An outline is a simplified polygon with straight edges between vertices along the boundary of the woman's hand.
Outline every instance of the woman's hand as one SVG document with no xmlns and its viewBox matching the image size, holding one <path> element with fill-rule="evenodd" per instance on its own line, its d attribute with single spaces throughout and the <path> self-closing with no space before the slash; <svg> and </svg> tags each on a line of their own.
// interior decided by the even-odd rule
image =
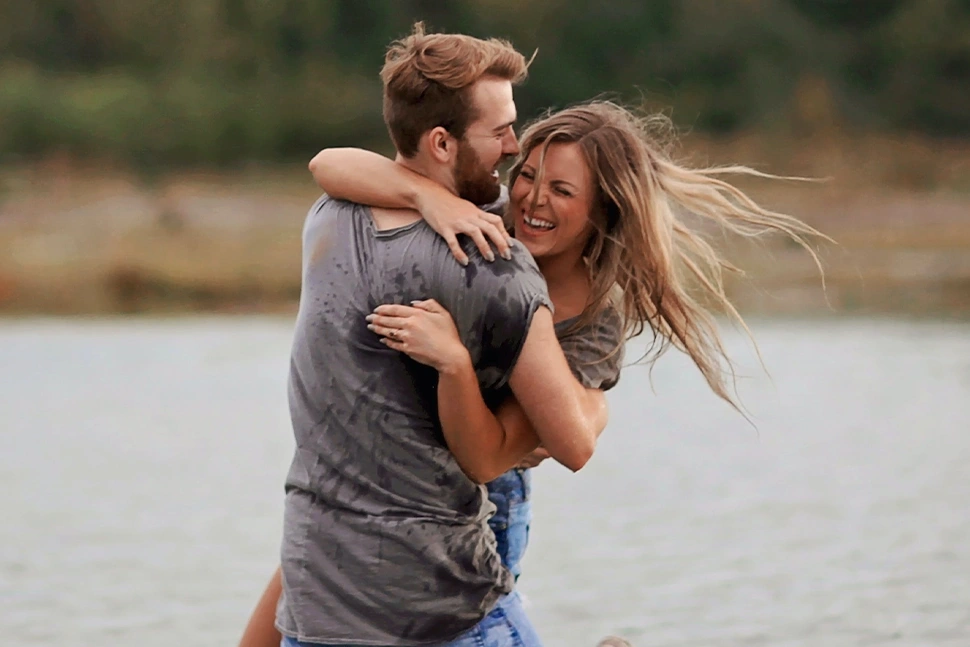
<svg viewBox="0 0 970 647">
<path fill-rule="evenodd" d="M 451 315 L 436 300 L 414 301 L 411 306 L 397 305 L 379 305 L 372 314 L 367 316 L 368 328 L 382 336 L 381 342 L 391 348 L 405 353 L 418 362 L 433 367 L 441 373 L 453 372 L 471 363 L 467 350 L 462 343 Z"/>
<path fill-rule="evenodd" d="M 551 456 L 548 451 L 541 447 L 538 447 L 523 458 L 516 467 L 523 469 L 532 468 L 536 467 Z"/>
<path fill-rule="evenodd" d="M 470 261 L 456 239 L 458 234 L 465 234 L 472 238 L 483 257 L 490 261 L 496 260 L 488 241 L 493 242 L 501 258 L 510 259 L 511 236 L 507 233 L 501 216 L 483 211 L 469 201 L 462 199 L 443 188 L 430 191 L 420 191 L 416 199 L 418 210 L 431 227 L 444 239 L 456 259 L 464 266 Z"/>
</svg>

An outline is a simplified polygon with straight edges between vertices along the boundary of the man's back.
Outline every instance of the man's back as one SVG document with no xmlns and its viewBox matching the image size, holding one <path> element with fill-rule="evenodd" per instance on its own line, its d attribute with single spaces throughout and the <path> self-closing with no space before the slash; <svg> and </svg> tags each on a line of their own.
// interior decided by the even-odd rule
<svg viewBox="0 0 970 647">
<path fill-rule="evenodd" d="M 366 326 L 365 316 L 379 304 L 434 298 L 451 312 L 486 392 L 496 392 L 508 380 L 536 308 L 549 303 L 542 278 L 528 253 L 518 245 L 513 260 L 486 264 L 476 254 L 468 268 L 457 265 L 443 241 L 421 220 L 392 230 L 377 231 L 368 208 L 323 197 L 311 211 L 305 227 L 303 291 L 291 358 L 290 403 L 297 451 L 288 476 L 283 553 L 284 595 L 277 618 L 283 632 L 311 642 L 351 642 L 398 645 L 445 640 L 474 625 L 513 584 L 494 550 L 494 540 L 484 523 L 491 510 L 482 488 L 468 480 L 444 444 L 436 416 L 436 372 L 384 346 Z"/>
</svg>

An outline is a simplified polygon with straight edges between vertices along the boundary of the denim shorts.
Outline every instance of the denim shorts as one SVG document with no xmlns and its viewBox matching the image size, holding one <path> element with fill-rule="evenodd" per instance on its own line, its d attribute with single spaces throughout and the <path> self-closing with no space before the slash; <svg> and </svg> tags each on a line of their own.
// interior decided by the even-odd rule
<svg viewBox="0 0 970 647">
<path fill-rule="evenodd" d="M 531 470 L 514 468 L 487 484 L 488 498 L 497 508 L 495 515 L 489 520 L 489 526 L 495 534 L 498 552 L 504 564 L 517 579 L 521 573 L 521 561 L 527 547 L 531 522 Z"/>
<path fill-rule="evenodd" d="M 524 612 L 519 594 L 514 591 L 501 599 L 491 612 L 476 625 L 453 640 L 439 645 L 438 647 L 541 647 L 541 642 L 533 626 Z M 312 643 L 303 643 L 289 637 L 284 636 L 281 642 L 281 647 L 327 647 L 329 646 Z M 339 647 L 351 647 L 346 644 Z"/>
</svg>

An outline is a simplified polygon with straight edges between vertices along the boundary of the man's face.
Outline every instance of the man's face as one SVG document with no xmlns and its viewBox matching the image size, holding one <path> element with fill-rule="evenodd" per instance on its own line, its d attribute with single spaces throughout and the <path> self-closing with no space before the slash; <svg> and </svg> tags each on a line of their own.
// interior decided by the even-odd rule
<svg viewBox="0 0 970 647">
<path fill-rule="evenodd" d="M 473 108 L 479 117 L 468 126 L 464 138 L 458 141 L 458 151 L 454 169 L 455 186 L 459 196 L 478 205 L 492 202 L 500 196 L 500 185 L 499 166 L 506 160 L 520 152 L 512 126 L 516 120 L 516 110 L 512 93 L 512 86 L 509 81 L 485 77 L 470 88 L 470 96 Z"/>
</svg>

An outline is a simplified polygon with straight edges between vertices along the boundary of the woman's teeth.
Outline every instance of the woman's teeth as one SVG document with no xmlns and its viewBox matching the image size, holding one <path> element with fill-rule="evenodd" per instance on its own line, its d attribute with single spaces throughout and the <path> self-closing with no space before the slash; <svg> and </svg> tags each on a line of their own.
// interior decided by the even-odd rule
<svg viewBox="0 0 970 647">
<path fill-rule="evenodd" d="M 555 224 L 548 221 L 543 220 L 527 216 L 526 215 L 523 219 L 525 223 L 531 227 L 535 228 L 544 229 L 553 229 L 555 226 Z"/>
</svg>

